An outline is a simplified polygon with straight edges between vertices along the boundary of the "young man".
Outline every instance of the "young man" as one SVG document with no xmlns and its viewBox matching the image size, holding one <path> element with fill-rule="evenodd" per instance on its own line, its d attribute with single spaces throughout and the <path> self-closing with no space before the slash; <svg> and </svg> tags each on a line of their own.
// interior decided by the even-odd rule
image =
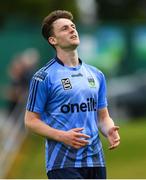
<svg viewBox="0 0 146 180">
<path fill-rule="evenodd" d="M 106 178 L 106 172 L 102 146 L 100 140 L 98 126 L 102 133 L 108 140 L 110 145 L 110 149 L 116 148 L 120 142 L 120 138 L 118 132 L 119 127 L 115 126 L 113 120 L 110 118 L 107 107 L 105 78 L 102 72 L 95 68 L 82 62 L 78 57 L 77 48 L 80 42 L 78 34 L 75 25 L 72 21 L 73 17 L 71 13 L 67 11 L 58 10 L 51 13 L 44 19 L 42 27 L 42 33 L 44 37 L 56 51 L 56 57 L 49 61 L 48 64 L 35 73 L 32 79 L 25 117 L 25 125 L 32 131 L 46 138 L 46 166 L 47 174 L 49 179 L 99 179 Z"/>
</svg>

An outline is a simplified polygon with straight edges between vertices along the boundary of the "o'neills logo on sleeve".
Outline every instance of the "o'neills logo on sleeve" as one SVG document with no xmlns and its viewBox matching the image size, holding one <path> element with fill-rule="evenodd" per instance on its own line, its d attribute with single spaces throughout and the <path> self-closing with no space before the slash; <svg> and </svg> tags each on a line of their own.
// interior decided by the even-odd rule
<svg viewBox="0 0 146 180">
<path fill-rule="evenodd" d="M 71 83 L 69 78 L 63 78 L 65 79 L 61 79 L 61 80 L 64 90 L 67 90 L 72 89 Z"/>
<path fill-rule="evenodd" d="M 95 100 L 93 99 L 95 98 L 87 98 L 87 101 L 85 102 L 79 103 L 81 104 L 76 103 L 72 104 L 70 103 L 62 105 L 60 110 L 61 110 L 62 113 L 67 113 L 72 112 L 70 113 L 79 112 L 94 111 L 98 110 L 96 108 L 96 106 L 97 104 Z"/>
</svg>

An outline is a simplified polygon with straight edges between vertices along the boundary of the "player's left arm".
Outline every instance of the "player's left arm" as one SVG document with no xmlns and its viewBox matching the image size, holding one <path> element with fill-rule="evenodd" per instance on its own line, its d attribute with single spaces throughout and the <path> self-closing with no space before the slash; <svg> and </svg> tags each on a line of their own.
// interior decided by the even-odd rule
<svg viewBox="0 0 146 180">
<path fill-rule="evenodd" d="M 113 149 L 117 147 L 118 147 L 118 146 L 120 143 L 120 136 L 118 132 L 119 128 L 119 126 L 115 126 L 115 125 L 112 119 L 109 114 L 107 107 L 100 109 L 97 111 L 99 119 L 99 128 L 102 134 L 108 139 L 109 143 L 109 149 Z"/>
</svg>

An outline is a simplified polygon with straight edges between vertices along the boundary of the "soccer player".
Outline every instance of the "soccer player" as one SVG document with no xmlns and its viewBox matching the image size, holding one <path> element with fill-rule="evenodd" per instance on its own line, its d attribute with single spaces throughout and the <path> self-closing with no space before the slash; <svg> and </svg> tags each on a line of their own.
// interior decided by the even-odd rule
<svg viewBox="0 0 146 180">
<path fill-rule="evenodd" d="M 109 142 L 109 149 L 114 149 L 120 144 L 120 138 L 118 132 L 119 127 L 114 125 L 114 121 L 110 118 L 107 107 L 106 90 L 106 84 L 104 76 L 102 72 L 94 67 L 86 64 L 78 57 L 77 47 L 80 42 L 77 30 L 75 25 L 73 22 L 73 17 L 70 12 L 63 10 L 52 11 L 48 16 L 44 18 L 42 25 L 42 33 L 44 37 L 48 42 L 56 51 L 56 56 L 43 67 L 35 73 L 32 79 L 30 89 L 25 116 L 25 124 L 31 131 L 40 135 L 46 138 L 46 166 L 47 174 L 49 179 L 106 179 L 106 170 L 104 157 L 101 142 L 99 136 L 99 129 Z"/>
</svg>

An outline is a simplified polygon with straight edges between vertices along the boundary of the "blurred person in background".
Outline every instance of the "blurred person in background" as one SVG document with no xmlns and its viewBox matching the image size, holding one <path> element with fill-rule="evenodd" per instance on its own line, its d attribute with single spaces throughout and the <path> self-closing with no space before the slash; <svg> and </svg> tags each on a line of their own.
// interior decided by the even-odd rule
<svg viewBox="0 0 146 180">
<path fill-rule="evenodd" d="M 35 70 L 38 63 L 39 58 L 39 54 L 37 50 L 33 48 L 28 48 L 30 49 L 27 49 L 23 52 L 14 56 L 14 57 L 9 68 L 10 84 L 8 95 L 8 114 L 13 116 L 12 119 L 17 120 L 17 118 L 22 110 L 24 109 L 24 104 L 28 90 L 29 83 L 32 76 Z"/>
<path fill-rule="evenodd" d="M 49 179 L 106 179 L 106 170 L 104 156 L 99 134 L 99 129 L 109 142 L 109 149 L 114 149 L 120 144 L 120 138 L 118 132 L 119 127 L 115 125 L 108 112 L 106 94 L 106 84 L 104 76 L 102 72 L 94 67 L 84 63 L 78 56 L 77 48 L 80 42 L 77 30 L 75 25 L 73 22 L 73 17 L 70 12 L 62 10 L 52 11 L 48 16 L 44 18 L 42 26 L 42 33 L 44 37 L 48 42 L 56 51 L 56 56 L 43 67 L 35 73 L 32 79 L 30 89 L 25 116 L 25 125 L 33 132 L 46 138 L 46 170 Z"/>
</svg>

